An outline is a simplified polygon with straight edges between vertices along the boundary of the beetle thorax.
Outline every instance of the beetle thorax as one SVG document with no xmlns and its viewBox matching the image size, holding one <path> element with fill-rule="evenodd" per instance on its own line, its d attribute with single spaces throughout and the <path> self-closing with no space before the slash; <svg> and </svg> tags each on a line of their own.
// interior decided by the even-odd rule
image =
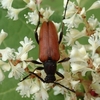
<svg viewBox="0 0 100 100">
<path fill-rule="evenodd" d="M 56 61 L 50 60 L 48 60 L 43 63 L 44 67 L 44 70 L 47 75 L 45 79 L 45 82 L 48 83 L 52 83 L 56 80 L 55 76 L 56 70 Z"/>
</svg>

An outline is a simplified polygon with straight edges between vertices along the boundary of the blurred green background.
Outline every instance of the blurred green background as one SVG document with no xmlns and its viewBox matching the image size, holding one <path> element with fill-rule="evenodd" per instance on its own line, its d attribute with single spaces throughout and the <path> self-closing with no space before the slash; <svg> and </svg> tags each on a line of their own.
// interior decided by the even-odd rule
<svg viewBox="0 0 100 100">
<path fill-rule="evenodd" d="M 1 49 L 7 47 L 7 46 L 13 48 L 17 49 L 20 45 L 19 42 L 24 39 L 25 35 L 26 36 L 30 38 L 33 39 L 34 43 L 35 41 L 35 45 L 37 45 L 37 44 L 35 40 L 33 31 L 35 27 L 33 25 L 27 24 L 26 25 L 26 20 L 23 16 L 23 14 L 27 14 L 27 13 L 29 10 L 30 9 L 26 9 L 19 14 L 19 19 L 16 21 L 14 21 L 5 17 L 7 13 L 7 10 L 5 10 L 1 8 L 0 9 L 0 30 L 3 29 L 4 29 L 4 31 L 8 33 L 8 37 L 5 40 L 0 47 Z M 19 93 L 15 91 L 15 90 L 17 86 L 17 83 L 21 80 L 16 80 L 12 78 L 13 79 L 8 79 L 8 77 L 6 77 L 4 81 L 0 84 L 0 100 L 31 100 L 31 98 L 22 98 L 19 94 Z M 56 22 L 61 22 L 62 18 L 63 4 L 63 0 L 43 0 L 42 6 L 45 8 L 45 7 L 49 7 L 50 6 L 52 10 L 56 11 L 55 12 L 51 18 L 51 20 L 55 21 Z M 53 95 L 53 91 L 49 91 L 49 96 L 50 94 L 49 100 L 64 100 L 63 96 L 59 95 L 55 96 Z M 24 4 L 23 0 L 14 0 L 13 5 L 13 7 L 18 8 L 23 7 L 25 6 L 25 2 Z M 90 5 L 95 1 L 97 0 L 82 0 L 82 4 L 81 5 L 86 7 L 86 9 L 89 8 Z M 98 12 L 100 12 L 100 9 L 97 10 L 92 10 L 87 13 L 87 17 L 91 16 L 93 13 L 98 19 L 99 21 L 100 16 Z M 39 58 L 38 57 L 38 46 L 35 46 L 37 47 L 36 48 L 32 50 L 29 54 L 31 56 L 35 59 Z M 6 76 L 8 75 L 7 71 L 6 73 L 5 72 Z M 74 0 L 73 0 L 73 1 L 77 2 Z"/>
</svg>

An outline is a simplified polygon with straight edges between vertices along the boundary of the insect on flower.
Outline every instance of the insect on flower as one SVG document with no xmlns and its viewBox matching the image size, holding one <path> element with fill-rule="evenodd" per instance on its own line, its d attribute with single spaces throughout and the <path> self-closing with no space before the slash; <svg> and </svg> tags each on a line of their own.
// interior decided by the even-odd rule
<svg viewBox="0 0 100 100">
<path fill-rule="evenodd" d="M 37 29 L 40 23 L 40 19 L 39 17 L 39 21 L 35 31 L 35 36 L 36 40 L 39 45 L 39 58 L 41 62 L 35 61 L 37 60 L 25 61 L 27 62 L 31 62 L 37 64 L 42 64 L 45 66 L 43 67 L 38 67 L 32 72 L 28 72 L 31 73 L 20 81 L 23 81 L 24 80 L 32 74 L 39 78 L 42 82 L 47 83 L 54 83 L 55 85 L 59 85 L 75 93 L 75 91 L 66 87 L 65 86 L 60 84 L 61 83 L 55 82 L 57 81 L 55 77 L 55 73 L 56 74 L 63 79 L 65 77 L 62 74 L 57 71 L 56 66 L 57 68 L 56 64 L 59 63 L 67 61 L 71 58 L 67 57 L 69 58 L 65 58 L 59 61 L 60 56 L 59 51 L 59 45 L 62 39 L 63 33 L 63 22 L 62 25 L 62 32 L 61 30 L 59 41 L 58 38 L 57 32 L 55 26 L 52 21 L 47 21 L 49 22 L 44 21 L 40 29 L 39 38 L 38 40 Z M 43 79 L 38 75 L 35 73 L 33 72 L 36 70 L 44 70 L 46 74 L 46 75 L 45 79 Z M 66 6 L 65 9 L 64 16 L 63 20 L 65 18 L 65 14 L 67 9 L 68 1 L 70 0 L 67 0 Z"/>
</svg>

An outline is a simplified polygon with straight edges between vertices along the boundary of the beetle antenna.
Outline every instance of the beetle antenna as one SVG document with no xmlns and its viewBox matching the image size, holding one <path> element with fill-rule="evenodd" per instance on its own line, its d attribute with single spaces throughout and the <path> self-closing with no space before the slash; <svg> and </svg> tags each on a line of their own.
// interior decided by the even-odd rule
<svg viewBox="0 0 100 100">
<path fill-rule="evenodd" d="M 69 0 L 67 0 L 65 7 L 63 18 L 64 21 L 66 15 L 67 7 Z M 62 21 L 62 33 L 63 31 L 64 23 Z"/>
<path fill-rule="evenodd" d="M 31 75 L 33 74 L 34 75 L 38 78 L 43 82 L 45 83 L 45 79 L 44 81 L 40 76 L 35 73 L 30 71 L 29 74 L 30 72 L 30 74 L 23 78 L 20 82 L 22 82 L 23 81 Z"/>
<path fill-rule="evenodd" d="M 52 82 L 56 85 L 58 85 L 74 93 L 77 93 L 72 89 L 68 89 L 70 88 L 66 87 L 63 85 L 59 83 L 55 82 Z"/>
<path fill-rule="evenodd" d="M 38 19 L 37 25 L 35 31 L 36 34 L 38 28 L 40 24 L 40 12 L 38 10 L 39 21 Z"/>
<path fill-rule="evenodd" d="M 67 7 L 69 0 L 67 0 L 67 2 L 65 6 L 64 14 L 63 19 L 65 19 L 66 11 L 67 11 Z"/>
<path fill-rule="evenodd" d="M 28 78 L 28 77 L 32 75 L 30 74 L 28 75 L 21 80 L 19 81 L 21 82 Z"/>
<path fill-rule="evenodd" d="M 62 27 L 60 35 L 59 43 L 59 45 L 61 41 L 63 36 L 64 24 L 62 20 L 62 25 L 61 27 Z M 67 7 L 69 0 L 67 0 L 65 7 L 64 14 L 62 19 L 63 21 L 65 19 L 66 11 L 67 11 Z"/>
<path fill-rule="evenodd" d="M 29 73 L 34 75 L 40 79 L 41 81 L 45 83 L 45 82 L 40 76 L 33 72 L 29 72 Z"/>
<path fill-rule="evenodd" d="M 29 74 L 20 81 L 21 82 L 25 80 L 27 78 L 33 74 L 34 75 L 40 79 L 41 81 L 45 82 L 41 77 L 34 73 L 35 70 L 43 70 L 45 68 L 41 67 L 37 67 L 33 72 L 29 71 Z"/>
<path fill-rule="evenodd" d="M 65 7 L 63 19 L 64 20 L 66 15 L 67 7 L 69 0 L 67 0 Z M 62 30 L 63 32 L 64 23 L 62 21 Z"/>
</svg>

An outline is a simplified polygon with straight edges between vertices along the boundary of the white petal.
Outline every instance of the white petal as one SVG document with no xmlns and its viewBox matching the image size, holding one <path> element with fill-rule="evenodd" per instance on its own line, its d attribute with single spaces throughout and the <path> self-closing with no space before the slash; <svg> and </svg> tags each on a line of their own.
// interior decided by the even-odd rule
<svg viewBox="0 0 100 100">
<path fill-rule="evenodd" d="M 27 2 L 26 0 L 24 1 L 28 3 L 27 6 L 28 7 L 34 11 L 36 9 L 36 5 L 34 0 L 29 0 L 29 2 Z"/>
<path fill-rule="evenodd" d="M 80 1 L 82 0 L 76 0 L 78 4 L 79 5 L 80 5 Z"/>
<path fill-rule="evenodd" d="M 3 28 L 0 33 L 0 45 L 3 41 L 8 35 L 6 32 L 4 32 Z"/>
<path fill-rule="evenodd" d="M 81 81 L 79 80 L 77 81 L 71 81 L 72 89 L 75 89 L 75 86 Z"/>
<path fill-rule="evenodd" d="M 4 71 L 5 72 L 10 70 L 11 68 L 10 64 L 9 63 L 5 63 L 2 67 L 2 68 Z"/>
<path fill-rule="evenodd" d="M 72 71 L 74 73 L 83 71 L 87 66 L 87 64 L 85 63 L 80 62 L 82 63 L 71 63 Z"/>
<path fill-rule="evenodd" d="M 48 96 L 49 97 L 47 92 L 43 87 L 41 90 L 42 99 L 44 100 L 48 100 Z"/>
<path fill-rule="evenodd" d="M 5 77 L 2 71 L 1 70 L 0 68 L 0 82 L 2 82 L 3 81 Z"/>
<path fill-rule="evenodd" d="M 4 9 L 9 9 L 12 5 L 13 0 L 0 0 L 1 4 Z"/>
<path fill-rule="evenodd" d="M 94 9 L 96 9 L 100 8 L 100 0 L 97 1 L 92 4 L 92 5 L 87 11 Z"/>
<path fill-rule="evenodd" d="M 33 84 L 30 91 L 31 93 L 32 94 L 33 94 L 39 91 L 40 89 L 40 87 L 36 84 L 33 83 Z"/>
</svg>

